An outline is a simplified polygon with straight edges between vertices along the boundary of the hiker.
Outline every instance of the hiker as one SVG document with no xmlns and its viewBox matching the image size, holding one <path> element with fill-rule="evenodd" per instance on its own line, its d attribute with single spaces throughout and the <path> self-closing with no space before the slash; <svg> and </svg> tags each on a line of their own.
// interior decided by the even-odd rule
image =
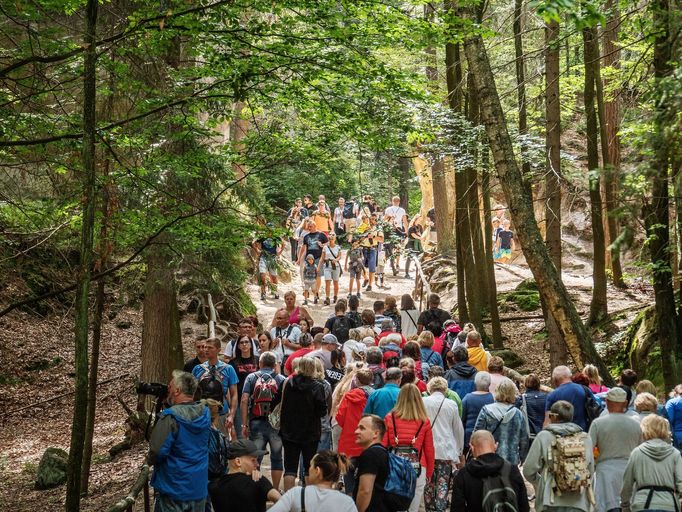
<svg viewBox="0 0 682 512">
<path fill-rule="evenodd" d="M 294 372 L 292 366 L 295 360 L 301 357 L 308 355 L 315 350 L 312 345 L 313 345 L 313 339 L 309 333 L 301 335 L 298 341 L 300 348 L 289 355 L 286 359 L 284 366 L 284 374 L 287 376 L 291 375 Z"/>
<path fill-rule="evenodd" d="M 227 342 L 223 354 L 223 361 L 227 364 L 237 351 L 237 340 L 244 335 L 250 336 L 252 340 L 252 351 L 257 356 L 260 352 L 255 327 L 251 317 L 244 317 L 238 321 L 238 328 L 237 337 Z"/>
<path fill-rule="evenodd" d="M 333 283 L 333 302 L 336 303 L 338 299 L 339 289 L 339 279 L 341 271 L 341 246 L 337 244 L 337 235 L 334 233 L 329 233 L 329 242 L 324 248 L 321 263 L 323 269 L 323 273 L 325 281 L 325 296 L 324 305 L 330 305 L 330 290 Z"/>
<path fill-rule="evenodd" d="M 529 505 L 525 484 L 517 466 L 510 463 L 496 454 L 497 444 L 490 431 L 480 430 L 472 435 L 470 442 L 470 450 L 473 458 L 454 477 L 451 508 L 451 512 L 482 512 L 486 510 L 515 510 L 519 512 L 529 512 Z M 490 496 L 491 503 L 483 503 L 486 495 Z M 507 492 L 488 492 L 505 488 Z"/>
<path fill-rule="evenodd" d="M 238 348 L 235 357 L 230 360 L 229 365 L 233 367 L 238 378 L 237 387 L 237 409 L 234 416 L 235 422 L 235 428 L 238 438 L 242 438 L 242 426 L 240 408 L 243 386 L 247 377 L 258 370 L 259 364 L 259 360 L 257 356 L 253 354 L 252 347 L 252 341 L 249 335 L 238 338 L 237 345 Z"/>
<path fill-rule="evenodd" d="M 364 410 L 364 414 L 373 414 L 383 418 L 392 410 L 396 403 L 400 390 L 400 382 L 402 378 L 402 371 L 398 368 L 390 368 L 385 371 L 384 385 L 369 396 Z"/>
<path fill-rule="evenodd" d="M 391 201 L 393 204 L 385 209 L 383 220 L 390 225 L 391 231 L 385 244 L 386 257 L 390 260 L 393 275 L 397 277 L 399 265 L 399 251 L 394 250 L 400 247 L 402 241 L 407 235 L 409 225 L 406 211 L 400 205 L 400 196 L 394 196 Z"/>
<path fill-rule="evenodd" d="M 480 412 L 483 407 L 494 402 L 494 396 L 489 392 L 490 380 L 490 375 L 486 372 L 477 372 L 474 377 L 475 391 L 468 393 L 462 399 L 462 419 L 465 429 L 465 441 L 464 439 L 465 452 L 468 450 L 470 438 L 472 434 Z"/>
<path fill-rule="evenodd" d="M 491 356 L 488 362 L 487 369 L 491 376 L 490 392 L 494 393 L 497 387 L 502 380 L 506 378 L 503 372 L 504 368 L 504 361 L 501 357 L 497 356 Z"/>
<path fill-rule="evenodd" d="M 401 334 L 407 339 L 418 332 L 418 319 L 420 315 L 419 311 L 416 306 L 412 297 L 408 294 L 401 295 L 400 316 Z"/>
<path fill-rule="evenodd" d="M 466 347 L 459 345 L 452 350 L 452 357 L 455 364 L 443 375 L 448 382 L 448 387 L 459 395 L 463 399 L 468 394 L 472 392 L 476 389 L 474 380 L 477 372 L 476 368 L 468 363 L 469 356 Z"/>
<path fill-rule="evenodd" d="M 301 348 L 299 341 L 301 334 L 300 328 L 295 324 L 290 323 L 291 316 L 285 309 L 281 309 L 276 312 L 274 320 L 274 326 L 270 332 L 274 344 L 272 350 L 276 352 L 280 352 L 282 356 L 282 364 L 286 364 L 286 359 L 297 350 Z"/>
<path fill-rule="evenodd" d="M 259 238 L 253 242 L 252 246 L 255 252 L 258 263 L 258 267 L 261 296 L 262 301 L 266 301 L 266 293 L 267 287 L 270 287 L 274 299 L 280 299 L 277 292 L 278 280 L 278 264 L 277 260 L 283 250 L 284 242 L 280 237 L 276 237 L 271 234 L 268 236 Z"/>
<path fill-rule="evenodd" d="M 360 302 L 359 301 L 359 296 L 355 295 L 351 295 L 347 300 L 348 310 L 345 315 L 351 320 L 352 328 L 356 328 L 362 326 L 362 321 L 361 316 L 358 310 Z"/>
<path fill-rule="evenodd" d="M 430 367 L 435 365 L 437 366 L 444 367 L 442 358 L 440 353 L 434 351 L 432 348 L 434 344 L 434 336 L 432 332 L 428 331 L 423 331 L 419 336 L 418 341 L 421 353 L 421 360 Z"/>
<path fill-rule="evenodd" d="M 323 253 L 324 246 L 328 243 L 329 239 L 325 233 L 319 230 L 314 222 L 308 222 L 309 233 L 304 236 L 299 252 L 298 265 L 303 267 L 308 255 L 313 255 L 313 260 L 312 265 L 318 269 L 318 275 L 316 276 L 314 289 L 315 295 L 315 304 L 319 297 L 318 293 L 320 285 L 319 263 Z"/>
<path fill-rule="evenodd" d="M 151 483 L 155 496 L 155 510 L 191 510 L 199 512 L 204 509 L 207 495 L 208 477 L 208 451 L 211 421 L 210 410 L 203 403 L 195 403 L 194 398 L 198 383 L 191 373 L 175 370 L 169 383 L 167 401 L 172 406 L 162 411 L 149 439 L 149 451 L 147 462 L 154 467 Z"/>
<path fill-rule="evenodd" d="M 587 393 L 591 393 L 588 387 L 587 391 L 580 385 L 572 382 L 571 377 L 571 373 L 568 367 L 562 365 L 556 367 L 552 372 L 552 384 L 555 389 L 547 397 L 545 409 L 546 411 L 545 425 L 549 424 L 549 419 L 548 415 L 551 407 L 556 401 L 565 400 L 571 403 L 574 408 L 573 422 L 580 426 L 586 432 L 588 428 L 588 422 L 585 411 L 587 398 Z"/>
<path fill-rule="evenodd" d="M 521 410 L 525 417 L 531 444 L 536 436 L 543 428 L 546 404 L 548 393 L 542 390 L 539 379 L 536 375 L 531 373 L 525 377 L 524 384 L 525 392 L 517 397 L 516 406 Z"/>
<path fill-rule="evenodd" d="M 325 372 L 333 367 L 333 353 L 342 346 L 338 339 L 334 334 L 329 333 L 321 336 L 321 341 L 320 348 L 309 353 L 309 356 L 320 360 L 324 368 Z M 331 381 L 330 384 L 333 388 L 334 386 Z"/>
<path fill-rule="evenodd" d="M 295 233 L 302 224 L 308 215 L 307 210 L 302 205 L 302 199 L 296 198 L 293 207 L 288 211 L 285 227 L 291 232 L 291 236 L 289 238 L 291 253 L 291 257 L 292 263 L 296 261 L 298 253 L 298 238 Z"/>
<path fill-rule="evenodd" d="M 396 332 L 401 333 L 402 328 L 401 321 L 401 317 L 400 312 L 397 307 L 397 302 L 395 296 L 387 295 L 384 299 L 384 310 L 383 312 L 384 318 L 392 319 L 395 331 Z"/>
<path fill-rule="evenodd" d="M 320 275 L 320 269 L 318 264 L 316 264 L 313 255 L 310 254 L 306 256 L 304 265 L 302 270 L 303 288 L 304 299 L 303 304 L 308 306 L 308 298 L 311 291 L 314 298 L 314 304 L 317 304 L 319 297 L 319 286 L 318 282 Z"/>
<path fill-rule="evenodd" d="M 194 367 L 202 363 L 206 360 L 205 349 L 205 340 L 208 338 L 205 336 L 201 336 L 196 339 L 194 343 L 196 356 L 186 362 L 182 370 L 188 373 L 192 373 Z"/>
<path fill-rule="evenodd" d="M 388 512 L 385 503 L 385 486 L 388 475 L 388 453 L 382 444 L 386 429 L 384 421 L 376 415 L 363 415 L 355 431 L 355 443 L 363 449 L 356 461 L 354 479 L 356 483 L 353 493 L 353 497 L 359 512 Z"/>
<path fill-rule="evenodd" d="M 346 207 L 346 203 L 344 197 L 338 197 L 338 206 L 334 209 L 333 216 L 333 229 L 336 236 L 341 237 L 346 234 L 346 224 L 344 214 Z"/>
<path fill-rule="evenodd" d="M 275 372 L 276 357 L 272 352 L 263 352 L 259 359 L 259 370 L 249 375 L 244 383 L 240 408 L 242 421 L 242 436 L 253 441 L 258 449 L 263 450 L 267 444 L 269 448 L 272 480 L 275 490 L 279 488 L 283 470 L 282 453 L 282 441 L 277 431 L 273 428 L 268 419 L 268 415 L 273 411 L 281 399 L 281 389 L 286 377 Z M 258 460 L 259 464 L 263 460 L 261 455 Z"/>
<path fill-rule="evenodd" d="M 349 301 L 353 296 L 353 289 L 355 284 L 357 291 L 356 295 L 358 299 L 361 297 L 360 279 L 365 269 L 363 252 L 358 239 L 354 239 L 351 243 L 351 248 L 346 253 L 346 257 L 344 263 L 344 270 L 349 273 Z"/>
<path fill-rule="evenodd" d="M 412 257 L 422 253 L 423 251 L 422 243 L 423 227 L 421 224 L 421 214 L 416 214 L 410 222 L 407 231 L 407 242 L 405 248 L 406 252 L 405 265 L 405 279 L 411 279 L 412 277 L 409 272 L 412 260 Z"/>
<path fill-rule="evenodd" d="M 436 294 L 430 294 L 428 298 L 428 309 L 419 316 L 417 324 L 417 332 L 420 333 L 424 330 L 430 330 L 437 338 L 442 332 L 444 322 L 452 317 L 447 311 L 440 308 L 440 297 Z"/>
<path fill-rule="evenodd" d="M 590 438 L 578 425 L 572 422 L 574 409 L 570 402 L 559 400 L 552 405 L 549 414 L 550 423 L 538 433 L 529 451 L 523 466 L 523 475 L 534 487 L 536 496 L 535 505 L 535 512 L 570 509 L 577 511 L 590 512 L 592 495 L 591 482 L 594 472 L 593 444 Z"/>
<path fill-rule="evenodd" d="M 327 320 L 324 327 L 324 334 L 332 333 L 336 337 L 340 344 L 344 344 L 349 338 L 349 332 L 354 326 L 352 320 L 346 316 L 346 308 L 347 302 L 343 299 L 336 301 L 334 315 Z"/>
<path fill-rule="evenodd" d="M 497 261 L 504 263 L 507 263 L 512 258 L 512 253 L 515 249 L 515 239 L 514 234 L 510 229 L 510 221 L 506 219 L 502 221 L 502 230 L 498 231 L 496 246 L 496 251 L 498 255 Z"/>
<path fill-rule="evenodd" d="M 468 353 L 468 360 L 469 364 L 475 367 L 479 371 L 488 371 L 488 364 L 491 358 L 491 354 L 484 349 L 482 345 L 482 339 L 480 333 L 474 330 L 470 330 L 466 336 L 466 346 Z"/>
</svg>

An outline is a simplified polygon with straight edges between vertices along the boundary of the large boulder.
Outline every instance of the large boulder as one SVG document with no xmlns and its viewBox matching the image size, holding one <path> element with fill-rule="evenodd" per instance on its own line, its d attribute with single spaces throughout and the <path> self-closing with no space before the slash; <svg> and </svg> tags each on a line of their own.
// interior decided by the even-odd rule
<svg viewBox="0 0 682 512">
<path fill-rule="evenodd" d="M 45 451 L 40 461 L 37 472 L 35 483 L 35 488 L 41 490 L 57 487 L 65 483 L 67 479 L 67 468 L 68 454 L 65 450 L 57 448 L 49 447 Z"/>
</svg>

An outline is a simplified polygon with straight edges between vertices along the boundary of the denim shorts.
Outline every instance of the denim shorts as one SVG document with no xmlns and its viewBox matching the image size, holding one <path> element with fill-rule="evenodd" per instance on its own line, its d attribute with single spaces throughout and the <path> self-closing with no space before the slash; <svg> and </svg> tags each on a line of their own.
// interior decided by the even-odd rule
<svg viewBox="0 0 682 512">
<path fill-rule="evenodd" d="M 269 445 L 269 451 L 271 466 L 271 470 L 283 470 L 282 445 L 282 439 L 270 424 L 266 418 L 258 418 L 250 420 L 249 437 L 256 445 L 259 450 L 265 449 L 266 445 Z M 259 465 L 263 458 L 259 457 Z"/>
<path fill-rule="evenodd" d="M 377 261 L 377 247 L 363 247 L 364 260 L 364 264 L 365 268 L 367 268 L 370 273 L 374 273 L 376 271 Z"/>
</svg>

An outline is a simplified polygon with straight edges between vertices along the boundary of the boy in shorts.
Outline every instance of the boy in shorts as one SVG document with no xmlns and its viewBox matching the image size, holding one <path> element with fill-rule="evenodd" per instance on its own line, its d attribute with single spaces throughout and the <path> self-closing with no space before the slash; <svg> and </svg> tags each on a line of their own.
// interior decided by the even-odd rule
<svg viewBox="0 0 682 512">
<path fill-rule="evenodd" d="M 503 222 L 503 229 L 498 232 L 496 247 L 497 247 L 499 255 L 498 261 L 505 263 L 511 259 L 512 253 L 515 249 L 514 233 L 509 229 L 510 225 L 510 221 L 506 219 Z"/>
<path fill-rule="evenodd" d="M 383 247 L 378 252 L 377 260 L 376 279 L 379 288 L 384 288 L 384 272 L 386 260 L 386 253 Z"/>
<path fill-rule="evenodd" d="M 316 282 L 319 272 L 318 267 L 315 263 L 314 255 L 308 254 L 305 259 L 305 263 L 303 267 L 303 276 L 304 300 L 303 305 L 308 305 L 309 292 L 312 291 L 315 295 L 317 292 Z"/>
<path fill-rule="evenodd" d="M 364 256 L 358 240 L 353 240 L 351 248 L 346 254 L 346 258 L 344 264 L 345 270 L 349 272 L 349 298 L 353 293 L 354 282 L 357 287 L 357 295 L 359 299 L 361 296 L 360 279 L 364 270 Z"/>
</svg>

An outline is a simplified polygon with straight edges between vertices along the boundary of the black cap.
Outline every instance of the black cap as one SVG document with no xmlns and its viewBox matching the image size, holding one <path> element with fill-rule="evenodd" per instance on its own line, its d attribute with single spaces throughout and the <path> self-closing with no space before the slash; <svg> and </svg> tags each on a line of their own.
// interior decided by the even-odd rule
<svg viewBox="0 0 682 512">
<path fill-rule="evenodd" d="M 228 449 L 228 453 L 227 457 L 229 460 L 244 456 L 250 456 L 259 457 L 267 454 L 268 452 L 264 450 L 259 450 L 254 442 L 250 440 L 239 440 L 231 443 Z"/>
</svg>

